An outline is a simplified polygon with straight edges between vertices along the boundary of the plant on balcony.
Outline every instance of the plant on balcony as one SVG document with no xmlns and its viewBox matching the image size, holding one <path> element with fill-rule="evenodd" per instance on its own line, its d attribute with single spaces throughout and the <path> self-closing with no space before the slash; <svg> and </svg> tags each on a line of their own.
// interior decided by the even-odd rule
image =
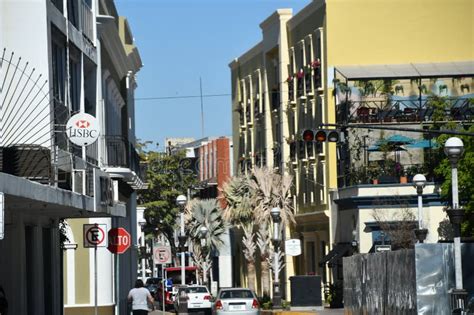
<svg viewBox="0 0 474 315">
<path fill-rule="evenodd" d="M 383 174 L 383 172 L 379 165 L 375 162 L 371 162 L 367 168 L 367 174 L 368 178 L 372 179 L 372 180 L 374 184 L 378 184 L 378 179 L 381 174 Z"/>
<path fill-rule="evenodd" d="M 311 62 L 310 66 L 314 69 L 320 68 L 321 64 L 320 60 L 319 58 Z"/>
<path fill-rule="evenodd" d="M 293 82 L 294 77 L 290 75 L 291 76 L 288 76 L 287 80 L 286 78 L 286 83 L 290 83 Z"/>
<path fill-rule="evenodd" d="M 305 74 L 303 69 L 302 68 L 297 72 L 296 76 L 298 80 L 300 80 L 304 78 L 304 74 Z"/>
</svg>

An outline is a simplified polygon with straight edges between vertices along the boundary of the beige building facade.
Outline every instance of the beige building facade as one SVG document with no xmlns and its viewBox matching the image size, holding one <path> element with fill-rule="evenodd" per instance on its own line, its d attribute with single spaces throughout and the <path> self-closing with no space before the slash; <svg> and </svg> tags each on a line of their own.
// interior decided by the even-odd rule
<svg viewBox="0 0 474 315">
<path fill-rule="evenodd" d="M 297 224 L 286 231 L 286 238 L 299 238 L 302 242 L 302 255 L 295 257 L 286 256 L 286 273 L 283 277 L 289 291 L 288 278 L 294 274 L 319 274 L 325 284 L 332 280 L 324 261 L 331 249 L 341 240 L 338 236 L 341 229 L 350 234 L 344 241 L 352 239 L 354 228 L 364 229 L 359 221 L 369 219 L 357 216 L 354 222 L 347 222 L 344 215 L 338 215 L 338 205 L 334 201 L 334 193 L 338 191 L 338 162 L 341 158 L 339 149 L 332 143 L 309 143 L 302 141 L 302 130 L 315 129 L 321 124 L 341 122 L 336 116 L 339 99 L 335 90 L 337 67 L 367 65 L 406 65 L 412 63 L 431 63 L 464 62 L 474 60 L 473 23 L 469 13 L 473 11 L 473 2 L 466 0 L 449 1 L 439 0 L 428 3 L 422 0 L 412 1 L 401 0 L 388 3 L 372 0 L 359 1 L 339 0 L 315 0 L 293 16 L 292 9 L 279 9 L 261 23 L 262 40 L 253 47 L 230 63 L 232 86 L 232 110 L 234 157 L 234 169 L 238 172 L 248 172 L 254 165 L 271 167 L 294 176 L 294 184 L 292 192 Z M 416 195 L 412 186 L 402 188 L 403 194 Z M 440 45 L 439 36 L 444 36 L 447 41 Z M 456 41 L 447 33 L 456 34 Z M 390 77 L 386 72 L 381 77 Z M 359 241 L 363 241 L 365 236 L 360 236 Z"/>
</svg>

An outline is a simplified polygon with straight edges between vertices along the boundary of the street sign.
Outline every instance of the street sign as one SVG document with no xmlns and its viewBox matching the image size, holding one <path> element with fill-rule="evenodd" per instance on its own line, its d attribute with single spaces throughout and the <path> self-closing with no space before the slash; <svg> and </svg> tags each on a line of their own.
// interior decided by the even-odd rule
<svg viewBox="0 0 474 315">
<path fill-rule="evenodd" d="M 97 119 L 91 115 L 86 113 L 79 113 L 72 116 L 68 121 L 66 125 L 66 134 L 69 140 L 73 143 L 79 146 L 87 146 L 94 143 L 98 139 L 99 135 L 99 125 Z"/>
<path fill-rule="evenodd" d="M 109 243 L 108 247 L 107 247 L 109 251 L 115 254 L 122 254 L 130 247 L 131 243 L 131 237 L 129 233 L 123 228 L 119 227 L 121 228 L 116 228 L 110 229 L 108 233 Z"/>
<path fill-rule="evenodd" d="M 4 207 L 4 193 L 2 192 L 0 192 L 0 240 L 4 239 L 4 228 L 5 224 L 4 213 L 5 212 Z"/>
<path fill-rule="evenodd" d="M 106 236 L 107 224 L 83 224 L 83 230 L 84 248 L 105 247 L 106 245 Z"/>
<path fill-rule="evenodd" d="M 375 252 L 378 252 L 391 251 L 391 245 L 376 245 L 375 248 Z"/>
<path fill-rule="evenodd" d="M 290 256 L 297 256 L 301 255 L 301 241 L 298 239 L 290 239 L 286 241 L 285 242 L 285 253 Z"/>
<path fill-rule="evenodd" d="M 159 246 L 155 247 L 153 252 L 154 262 L 156 264 L 171 264 L 172 262 L 172 258 L 171 247 L 169 246 Z"/>
</svg>

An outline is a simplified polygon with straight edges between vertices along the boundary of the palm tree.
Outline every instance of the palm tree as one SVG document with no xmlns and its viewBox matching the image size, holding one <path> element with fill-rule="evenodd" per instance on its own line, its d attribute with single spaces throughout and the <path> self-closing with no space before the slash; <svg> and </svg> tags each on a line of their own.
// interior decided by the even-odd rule
<svg viewBox="0 0 474 315">
<path fill-rule="evenodd" d="M 241 175 L 233 177 L 226 183 L 221 191 L 222 195 L 228 205 L 224 210 L 223 218 L 232 225 L 243 230 L 244 234 L 242 242 L 244 256 L 247 264 L 248 280 L 248 286 L 251 290 L 255 290 L 255 281 L 256 277 L 255 262 L 255 257 L 256 247 L 254 241 L 255 236 L 254 229 L 254 205 L 253 205 L 255 193 L 251 184 L 251 178 L 247 175 Z"/>
<path fill-rule="evenodd" d="M 271 267 L 268 262 L 271 257 L 271 237 L 270 233 L 271 221 L 271 217 L 270 212 L 272 208 L 277 207 L 281 208 L 282 227 L 295 222 L 293 210 L 291 203 L 290 190 L 293 178 L 289 175 L 281 175 L 277 173 L 272 169 L 264 167 L 263 168 L 255 167 L 252 172 L 252 179 L 251 184 L 255 193 L 254 197 L 255 211 L 255 218 L 259 228 L 257 235 L 257 242 L 260 252 L 262 276 L 262 291 L 263 295 L 269 295 L 270 289 L 270 271 Z"/>
<path fill-rule="evenodd" d="M 202 200 L 193 200 L 186 209 L 185 215 L 188 234 L 194 245 L 200 244 L 193 247 L 199 247 L 198 254 L 199 258 L 202 262 L 204 279 L 206 279 L 208 269 L 211 268 L 210 253 L 218 250 L 219 246 L 223 244 L 222 237 L 226 231 L 227 225 L 223 218 L 221 209 L 216 199 L 204 199 Z M 207 230 L 204 243 L 201 243 L 201 238 L 200 231 L 204 226 Z"/>
</svg>

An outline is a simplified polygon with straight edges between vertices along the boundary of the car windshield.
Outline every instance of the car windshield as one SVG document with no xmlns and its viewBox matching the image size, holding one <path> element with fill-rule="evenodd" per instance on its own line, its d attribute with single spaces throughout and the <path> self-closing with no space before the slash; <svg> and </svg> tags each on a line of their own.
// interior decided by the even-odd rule
<svg viewBox="0 0 474 315">
<path fill-rule="evenodd" d="M 208 293 L 207 289 L 204 287 L 191 287 L 186 290 L 188 294 L 189 293 Z"/>
<path fill-rule="evenodd" d="M 226 291 L 222 291 L 220 297 L 222 299 L 232 299 L 249 298 L 253 298 L 253 295 L 251 291 L 249 290 L 230 290 Z"/>
</svg>

